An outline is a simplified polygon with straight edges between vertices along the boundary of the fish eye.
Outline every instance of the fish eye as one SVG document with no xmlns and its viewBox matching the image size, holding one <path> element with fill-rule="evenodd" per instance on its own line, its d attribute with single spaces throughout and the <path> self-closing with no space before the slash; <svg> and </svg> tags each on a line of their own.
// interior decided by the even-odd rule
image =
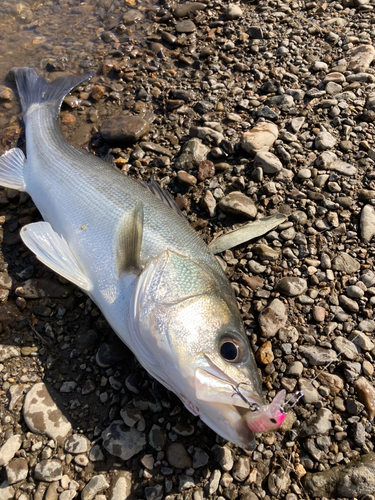
<svg viewBox="0 0 375 500">
<path fill-rule="evenodd" d="M 244 352 L 244 348 L 242 342 L 238 338 L 233 335 L 229 334 L 225 334 L 219 341 L 219 350 L 221 355 L 227 362 L 234 363 L 239 363 L 243 360 Z"/>
</svg>

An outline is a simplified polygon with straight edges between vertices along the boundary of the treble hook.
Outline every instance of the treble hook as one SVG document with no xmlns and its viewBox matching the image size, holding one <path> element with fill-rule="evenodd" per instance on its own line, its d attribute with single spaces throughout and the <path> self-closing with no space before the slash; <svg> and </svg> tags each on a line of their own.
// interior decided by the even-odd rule
<svg viewBox="0 0 375 500">
<path fill-rule="evenodd" d="M 240 385 L 247 385 L 247 384 L 243 382 L 239 382 L 236 386 L 232 385 L 231 386 L 234 392 L 233 393 L 231 397 L 232 397 L 236 394 L 249 406 L 249 410 L 252 411 L 256 411 L 260 408 L 258 404 L 251 402 L 242 394 L 239 388 Z"/>
</svg>

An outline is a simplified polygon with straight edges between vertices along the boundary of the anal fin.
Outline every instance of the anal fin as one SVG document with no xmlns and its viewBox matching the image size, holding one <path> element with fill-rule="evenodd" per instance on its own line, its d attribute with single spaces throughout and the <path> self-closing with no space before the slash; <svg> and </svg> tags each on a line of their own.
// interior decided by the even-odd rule
<svg viewBox="0 0 375 500">
<path fill-rule="evenodd" d="M 140 256 L 143 233 L 143 205 L 141 202 L 137 202 L 130 212 L 124 215 L 117 230 L 115 245 L 115 258 L 118 275 L 120 277 L 122 273 L 131 274 L 137 274 L 141 271 Z"/>
<path fill-rule="evenodd" d="M 24 169 L 26 164 L 26 158 L 24 154 L 20 148 L 14 148 L 10 150 L 5 152 L 0 158 L 0 185 L 5 187 L 10 188 L 21 191 L 25 191 L 24 173 Z"/>
<path fill-rule="evenodd" d="M 82 289 L 88 292 L 91 291 L 92 286 L 91 282 L 85 275 L 81 268 L 79 263 L 73 254 L 64 238 L 56 233 L 48 222 L 38 222 L 24 226 L 20 233 L 22 240 L 29 249 L 34 252 L 38 259 L 47 266 Z"/>
</svg>

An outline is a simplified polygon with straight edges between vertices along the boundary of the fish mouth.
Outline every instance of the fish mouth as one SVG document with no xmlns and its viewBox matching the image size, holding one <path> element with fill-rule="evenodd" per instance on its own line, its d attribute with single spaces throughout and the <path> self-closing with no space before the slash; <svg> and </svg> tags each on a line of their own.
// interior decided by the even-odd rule
<svg viewBox="0 0 375 500">
<path fill-rule="evenodd" d="M 254 446 L 254 433 L 250 430 L 245 418 L 252 412 L 264 405 L 263 397 L 252 389 L 250 384 L 245 381 L 239 383 L 234 381 L 218 367 L 214 366 L 210 363 L 209 371 L 199 368 L 195 372 L 195 386 L 197 399 L 215 408 L 220 415 L 214 419 L 208 417 L 209 413 L 200 415 L 202 420 L 220 435 L 245 449 L 251 450 Z"/>
</svg>

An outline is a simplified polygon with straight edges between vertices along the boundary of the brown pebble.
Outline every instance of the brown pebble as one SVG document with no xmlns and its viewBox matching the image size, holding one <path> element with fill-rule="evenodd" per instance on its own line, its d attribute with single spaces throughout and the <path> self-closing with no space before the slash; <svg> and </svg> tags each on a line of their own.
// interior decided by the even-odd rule
<svg viewBox="0 0 375 500">
<path fill-rule="evenodd" d="M 354 388 L 358 395 L 360 401 L 364 404 L 369 417 L 370 422 L 374 418 L 375 414 L 375 388 L 365 377 L 361 376 L 354 383 Z"/>
<path fill-rule="evenodd" d="M 205 179 L 213 177 L 215 173 L 215 168 L 213 163 L 209 160 L 204 160 L 199 163 L 198 172 L 198 176 L 197 176 L 199 181 L 204 181 Z"/>
<path fill-rule="evenodd" d="M 258 362 L 265 365 L 271 363 L 274 359 L 274 355 L 272 349 L 272 343 L 269 341 L 267 341 L 259 348 L 256 354 L 256 358 Z"/>
<path fill-rule="evenodd" d="M 96 102 L 100 100 L 103 96 L 105 92 L 105 87 L 100 85 L 94 85 L 93 90 L 92 88 L 91 95 L 92 99 Z"/>
<path fill-rule="evenodd" d="M 76 121 L 76 117 L 72 114 L 68 112 L 67 113 L 63 113 L 61 116 L 61 122 L 64 124 L 74 124 Z"/>
<path fill-rule="evenodd" d="M 179 182 L 183 185 L 189 186 L 193 186 L 196 185 L 197 181 L 197 179 L 193 176 L 182 170 L 178 171 L 177 175 Z"/>
<path fill-rule="evenodd" d="M 191 202 L 190 201 L 185 195 L 178 194 L 175 199 L 175 201 L 180 210 L 185 210 L 188 212 L 190 209 Z"/>
<path fill-rule="evenodd" d="M 325 318 L 326 311 L 325 311 L 324 307 L 320 306 L 313 306 L 312 310 L 312 314 L 315 321 L 320 322 L 324 322 Z"/>
</svg>

